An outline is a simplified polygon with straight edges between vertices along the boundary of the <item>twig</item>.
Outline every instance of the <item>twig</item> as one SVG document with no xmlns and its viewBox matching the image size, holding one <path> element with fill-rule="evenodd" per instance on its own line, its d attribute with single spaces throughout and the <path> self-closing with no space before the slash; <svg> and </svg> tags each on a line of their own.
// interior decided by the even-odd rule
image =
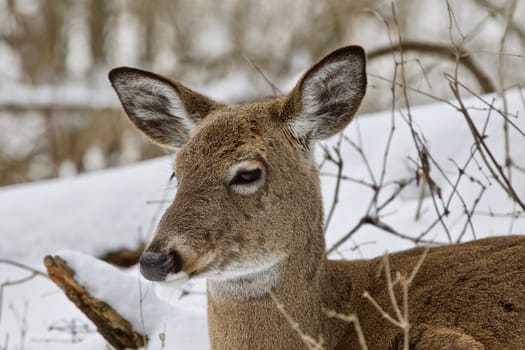
<svg viewBox="0 0 525 350">
<path fill-rule="evenodd" d="M 483 194 L 486 190 L 486 186 L 482 185 L 481 186 L 480 192 L 479 194 L 474 201 L 470 210 L 471 211 L 465 210 L 465 214 L 467 217 L 467 219 L 463 228 L 457 238 L 456 243 L 460 243 L 464 235 L 469 224 L 472 226 L 471 219 L 472 216 L 474 211 L 479 203 Z M 475 239 L 477 238 L 475 234 L 474 228 L 473 230 L 472 228 L 473 238 Z"/>
<path fill-rule="evenodd" d="M 339 136 L 339 140 L 333 150 L 337 157 L 338 158 L 334 160 L 327 152 L 327 156 L 337 167 L 337 175 L 332 202 L 326 219 L 324 228 L 324 232 L 327 232 L 330 223 L 334 213 L 337 205 L 339 201 L 339 195 L 340 187 L 344 165 L 342 157 L 340 152 L 341 148 L 341 143 L 343 136 L 342 132 Z"/>
<path fill-rule="evenodd" d="M 460 106 L 460 109 L 468 125 L 476 144 L 476 146 L 489 170 L 495 180 L 501 187 L 524 211 L 525 209 L 525 205 L 515 191 L 509 180 L 505 175 L 502 167 L 498 162 L 485 142 L 485 137 L 479 133 L 467 109 L 464 105 L 460 94 L 457 79 L 447 74 L 446 75 L 447 79 L 449 79 L 450 83 L 449 85 Z M 493 165 L 497 169 L 493 170 Z"/>
<path fill-rule="evenodd" d="M 386 286 L 389 299 L 391 305 L 394 310 L 395 317 L 386 312 L 370 294 L 366 290 L 363 294 L 362 297 L 368 300 L 372 305 L 381 315 L 385 319 L 395 326 L 402 329 L 403 333 L 403 350 L 409 350 L 409 334 L 411 326 L 409 320 L 409 297 L 408 295 L 409 289 L 416 275 L 419 271 L 428 253 L 429 248 L 426 248 L 416 263 L 409 276 L 399 273 L 396 274 L 396 282 L 392 280 L 391 268 L 388 254 L 383 255 L 383 266 L 385 273 Z M 402 311 L 399 305 L 394 292 L 394 285 L 398 283 L 401 287 L 402 299 Z"/>
<path fill-rule="evenodd" d="M 508 217 L 515 219 L 521 219 L 525 218 L 525 212 L 521 211 L 513 211 L 505 213 L 501 213 L 493 212 L 489 207 L 489 211 L 474 211 L 475 216 L 476 215 L 493 217 L 510 218 Z"/>
<path fill-rule="evenodd" d="M 470 94 L 475 97 L 482 103 L 487 106 L 490 110 L 492 110 L 498 114 L 507 121 L 509 125 L 513 127 L 513 129 L 517 132 L 522 136 L 525 137 L 525 132 L 508 117 L 510 117 L 518 119 L 518 115 L 514 115 L 510 113 L 506 113 L 498 108 L 495 108 L 493 104 L 486 101 L 483 97 L 476 93 L 471 89 L 460 81 L 455 77 L 454 77 L 449 74 L 444 74 L 448 81 L 458 85 Z M 459 112 L 463 111 L 460 104 L 456 107 Z"/>
<path fill-rule="evenodd" d="M 346 315 L 337 312 L 333 310 L 328 310 L 324 309 L 324 311 L 327 315 L 327 316 L 331 318 L 335 318 L 341 320 L 345 322 L 352 323 L 354 326 L 355 331 L 357 335 L 359 344 L 362 350 L 368 350 L 368 347 L 358 318 L 356 314 Z"/>
<path fill-rule="evenodd" d="M 511 0 L 510 5 L 507 11 L 506 20 L 506 24 L 504 32 L 500 41 L 500 46 L 497 65 L 498 67 L 498 93 L 503 103 L 503 110 L 507 115 L 508 109 L 508 104 L 506 96 L 504 93 L 504 77 L 503 79 L 504 71 L 504 60 L 503 53 L 505 48 L 505 44 L 508 36 L 512 21 L 513 15 L 516 9 L 517 1 L 515 0 Z M 504 119 L 503 124 L 505 159 L 505 166 L 507 169 L 507 176 L 510 182 L 512 182 L 512 159 L 510 153 L 509 127 L 507 119 Z"/>
<path fill-rule="evenodd" d="M 427 184 L 425 175 L 424 177 L 423 175 L 421 182 L 419 183 L 420 189 L 419 197 L 418 200 L 418 204 L 416 208 L 416 212 L 414 218 L 415 221 L 419 221 L 421 213 L 422 205 L 424 200 L 426 187 Z"/>
<path fill-rule="evenodd" d="M 332 253 L 336 250 L 349 239 L 365 224 L 364 218 L 362 218 L 349 232 L 342 237 L 327 250 L 327 254 L 331 254 Z"/>
<path fill-rule="evenodd" d="M 443 244 L 442 242 L 438 242 L 434 240 L 427 240 L 422 237 L 425 235 L 420 235 L 416 237 L 409 235 L 404 234 L 399 232 L 390 226 L 376 218 L 369 216 L 363 216 L 359 221 L 349 232 L 342 237 L 327 250 L 327 254 L 331 254 L 336 250 L 358 231 L 363 225 L 368 224 L 376 227 L 392 235 L 402 239 L 410 241 L 416 244 L 422 243 L 425 244 L 430 244 L 434 245 L 439 244 Z"/>
<path fill-rule="evenodd" d="M 458 62 L 470 71 L 477 80 L 483 93 L 487 93 L 496 91 L 496 88 L 488 75 L 484 73 L 482 69 L 478 67 L 468 52 L 456 47 L 424 42 L 410 41 L 404 41 L 390 46 L 386 46 L 375 49 L 369 52 L 367 56 L 369 60 L 373 60 L 389 54 L 395 51 L 404 52 L 411 51 L 438 56 L 454 61 L 455 61 L 459 58 Z"/>
<path fill-rule="evenodd" d="M 434 194 L 434 183 L 430 176 L 430 170 L 428 160 L 428 155 L 429 153 L 425 145 L 414 128 L 410 102 L 408 96 L 408 92 L 406 88 L 402 88 L 402 94 L 405 104 L 408 123 L 415 147 L 421 163 L 421 167 L 428 183 L 433 204 L 438 215 L 439 221 L 445 231 L 450 242 L 452 241 L 448 228 L 441 218 Z M 403 86 L 407 86 L 406 75 L 404 61 L 404 53 L 402 45 L 403 41 L 394 3 L 391 4 L 394 23 L 396 28 L 398 47 L 399 46 L 401 78 Z"/>
<path fill-rule="evenodd" d="M 351 182 L 365 186 L 369 188 L 374 189 L 376 188 L 376 186 L 361 179 L 358 179 L 354 178 L 341 174 L 341 175 L 322 172 L 320 174 L 321 176 L 332 177 L 339 177 L 341 181 L 346 181 Z"/>
<path fill-rule="evenodd" d="M 41 277 L 48 278 L 47 274 L 43 272 L 21 263 L 7 259 L 0 259 L 0 264 L 4 264 L 11 265 L 24 270 L 31 272 L 31 274 L 22 278 L 15 280 L 10 281 L 8 280 L 0 284 L 0 326 L 2 321 L 3 299 L 3 293 L 5 288 L 25 283 L 29 281 L 38 276 Z"/>
<path fill-rule="evenodd" d="M 370 294 L 366 291 L 365 291 L 362 296 L 364 298 L 370 301 L 374 307 L 381 315 L 384 318 L 397 327 L 402 328 L 403 324 L 396 320 L 385 311 Z"/>
<path fill-rule="evenodd" d="M 362 148 L 350 139 L 347 136 L 343 135 L 343 139 L 357 151 L 363 162 L 366 168 L 371 180 L 373 184 L 376 188 L 378 187 L 377 182 L 367 157 L 366 156 Z"/>
<path fill-rule="evenodd" d="M 250 58 L 243 53 L 242 52 L 242 56 L 250 65 L 253 68 L 260 74 L 263 79 L 271 88 L 274 96 L 278 96 L 283 95 L 281 91 L 266 75 Z"/>
<path fill-rule="evenodd" d="M 270 296 L 275 304 L 280 313 L 284 316 L 288 323 L 291 327 L 299 336 L 303 342 L 309 350 L 324 350 L 323 345 L 324 341 L 321 337 L 318 341 L 309 335 L 303 332 L 299 324 L 286 310 L 284 306 L 277 298 L 273 292 L 270 292 Z"/>
<path fill-rule="evenodd" d="M 501 8 L 499 8 L 492 4 L 487 0 L 475 0 L 478 4 L 487 9 L 492 16 L 498 15 L 499 16 L 504 17 L 508 17 L 508 14 L 505 14 L 504 10 Z M 520 38 L 524 43 L 525 41 L 525 32 L 518 24 L 511 20 L 507 23 L 508 28 L 513 30 Z"/>
<path fill-rule="evenodd" d="M 379 212 L 381 211 L 396 198 L 397 198 L 400 193 L 405 189 L 405 187 L 415 181 L 415 178 L 411 178 L 407 180 L 401 180 L 397 182 L 398 187 L 393 192 L 382 204 L 378 205 L 377 210 Z"/>
<path fill-rule="evenodd" d="M 49 278 L 48 277 L 46 273 L 22 263 L 7 259 L 0 259 L 0 264 L 5 264 L 10 265 L 32 272 L 32 274 L 47 278 Z"/>
<path fill-rule="evenodd" d="M 18 311 L 13 304 L 10 304 L 9 307 L 15 316 L 15 317 L 19 323 L 20 333 L 20 350 L 23 350 L 25 346 L 26 339 L 27 333 L 27 319 L 28 305 L 27 301 L 24 301 L 23 310 L 21 314 Z"/>
</svg>

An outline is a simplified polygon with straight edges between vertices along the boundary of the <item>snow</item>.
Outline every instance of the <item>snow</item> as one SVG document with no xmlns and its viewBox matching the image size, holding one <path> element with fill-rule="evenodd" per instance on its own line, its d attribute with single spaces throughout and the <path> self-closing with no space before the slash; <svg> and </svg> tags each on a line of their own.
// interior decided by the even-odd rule
<svg viewBox="0 0 525 350">
<path fill-rule="evenodd" d="M 177 347 L 188 348 L 181 345 L 180 341 L 186 340 L 186 346 L 192 346 L 196 349 L 208 349 L 206 315 L 204 306 L 205 298 L 202 293 L 185 296 L 183 301 L 176 303 L 168 303 L 158 297 L 153 284 L 141 277 L 137 269 L 133 269 L 130 273 L 126 273 L 106 263 L 87 255 L 72 251 L 61 251 L 56 254 L 63 258 L 74 271 L 83 271 L 78 276 L 78 280 L 81 285 L 85 286 L 92 296 L 105 301 L 130 322 L 135 330 L 148 335 L 151 340 L 149 347 L 153 349 L 161 347 L 155 343 L 160 341 L 159 335 L 163 333 L 168 344 L 176 340 Z"/>
<path fill-rule="evenodd" d="M 191 292 L 180 299 L 177 291 L 166 301 L 158 297 L 150 283 L 140 278 L 136 268 L 121 270 L 92 258 L 118 248 L 133 247 L 150 236 L 161 213 L 174 194 L 175 186 L 169 183 L 171 160 L 165 157 L 121 168 L 101 171 L 76 177 L 8 187 L 0 189 L 0 230 L 3 240 L 0 250 L 0 258 L 20 261 L 42 270 L 41 258 L 47 254 L 59 254 L 75 269 L 78 278 L 94 296 L 105 300 L 130 320 L 139 332 L 143 331 L 150 336 L 150 349 L 162 349 L 161 335 L 165 335 L 165 348 L 208 349 L 206 318 L 206 304 L 203 281 L 183 287 Z M 29 282 L 4 288 L 0 313 L 0 348 L 19 349 L 83 349 L 104 348 L 105 343 L 86 319 L 50 281 L 37 276 Z M 507 213 L 519 210 L 496 183 L 485 176 L 489 173 L 477 157 L 478 162 L 471 162 L 457 188 L 469 210 L 482 189 L 486 187 L 472 217 L 472 228 L 468 224 L 463 240 L 495 235 L 525 233 L 525 220 L 522 214 L 516 218 L 484 215 L 483 212 Z M 416 131 L 421 131 L 434 158 L 452 183 L 457 179 L 458 171 L 451 158 L 462 166 L 472 151 L 473 140 L 462 115 L 448 104 L 440 103 L 412 108 Z M 391 126 L 390 111 L 358 117 L 345 132 L 350 139 L 361 144 L 375 178 L 380 178 L 385 147 Z M 383 221 L 401 232 L 414 236 L 426 229 L 436 219 L 431 198 L 428 194 L 422 204 L 421 219 L 414 221 L 420 189 L 412 183 L 381 213 Z M 370 188 L 343 180 L 341 187 L 339 202 L 327 234 L 328 248 L 353 227 L 365 212 L 372 194 Z M 414 246 L 411 241 L 400 239 L 371 226 L 364 226 L 339 250 L 348 258 L 370 257 Z M 385 181 L 408 178 L 414 172 L 409 158 L 417 159 L 405 111 L 395 111 L 395 131 L 389 154 Z M 371 182 L 369 171 L 359 154 L 344 140 L 341 151 L 344 161 L 343 175 Z M 502 118 L 494 110 L 487 121 L 486 140 L 501 163 L 504 153 Z M 465 225 L 464 206 L 457 197 L 452 197 L 450 215 L 443 219 L 453 240 L 459 239 Z M 511 127 L 510 139 L 513 161 L 523 167 L 525 163 L 525 137 Z M 521 130 L 525 130 L 524 107 L 518 91 L 507 94 L 509 111 L 520 116 L 511 119 Z M 464 101 L 480 129 L 487 120 L 487 106 L 474 97 Z M 29 272 L 0 263 L 0 283 L 24 277 Z M 454 190 L 433 164 L 430 173 L 447 200 Z M 335 179 L 324 175 L 322 185 L 326 213 L 330 207 Z M 513 184 L 519 196 L 525 199 L 525 173 L 513 171 Z M 442 225 L 438 223 L 425 238 L 448 242 Z M 322 168 L 322 173 L 335 173 L 334 165 L 327 165 Z M 338 140 L 337 135 L 326 143 L 333 146 Z M 380 195 L 380 202 L 390 195 L 387 191 Z M 486 101 L 492 101 L 493 96 L 483 96 Z M 317 155 L 321 160 L 322 152 L 318 146 Z"/>
<path fill-rule="evenodd" d="M 426 144 L 433 158 L 452 183 L 458 178 L 458 170 L 453 160 L 462 168 L 472 152 L 474 142 L 463 116 L 448 104 L 441 103 L 412 108 L 415 130 L 426 136 Z M 478 156 L 465 170 L 466 176 L 461 179 L 458 189 L 469 211 L 484 185 L 486 188 L 476 208 L 476 213 L 511 213 L 519 210 L 495 181 L 486 177 L 491 175 Z M 369 116 L 364 116 L 355 121 L 344 133 L 355 142 L 360 132 L 364 152 L 376 179 L 380 177 L 385 147 L 391 125 L 389 111 Z M 413 237 L 417 236 L 435 220 L 435 213 L 429 195 L 421 206 L 423 214 L 419 221 L 414 220 L 420 189 L 414 183 L 403 191 L 401 196 L 383 211 L 388 214 L 383 220 L 391 226 Z M 365 187 L 343 182 L 340 192 L 353 198 L 342 198 L 343 203 L 338 206 L 327 236 L 328 247 L 358 222 L 364 214 L 371 197 L 371 190 Z M 414 172 L 409 158 L 418 159 L 408 123 L 401 113 L 396 113 L 395 131 L 389 151 L 385 182 L 406 178 Z M 465 102 L 478 129 L 482 131 L 488 115 L 492 114 L 486 123 L 485 141 L 501 165 L 504 158 L 504 137 L 501 116 L 488 112 L 485 104 L 474 97 Z M 472 219 L 473 230 L 468 226 L 463 240 L 515 233 L 525 233 L 525 218 L 522 214 L 518 219 L 485 215 L 474 215 Z M 364 226 L 353 239 L 358 242 L 373 241 L 378 243 L 362 247 L 359 252 L 365 257 L 377 256 L 389 251 L 395 251 L 415 246 L 412 242 L 400 239 L 371 226 Z M 343 142 L 342 154 L 345 164 L 343 175 L 361 179 L 371 182 L 366 166 L 357 152 Z M 453 242 L 459 238 L 466 221 L 463 205 L 456 195 L 452 197 L 449 216 L 443 219 L 449 229 Z M 509 133 L 511 154 L 517 165 L 525 163 L 525 136 L 512 127 Z M 525 107 L 519 92 L 508 94 L 509 112 L 520 117 L 509 119 L 521 130 L 525 130 L 525 119 L 522 114 Z M 443 199 L 448 199 L 454 189 L 431 163 L 431 176 L 442 191 Z M 322 177 L 325 212 L 327 212 L 332 196 L 335 181 L 333 177 Z M 513 171 L 513 185 L 520 199 L 525 197 L 525 173 Z M 427 238 L 443 242 L 449 242 L 442 225 L 436 225 L 428 234 Z M 491 102 L 496 96 L 483 96 L 485 101 Z M 494 101 L 495 108 L 502 108 L 501 101 Z M 470 182 L 469 176 L 480 182 Z M 349 241 L 347 248 L 354 245 Z M 325 172 L 336 173 L 329 169 Z M 335 143 L 336 137 L 329 143 Z M 388 197 L 388 191 L 382 197 Z"/>
<path fill-rule="evenodd" d="M 100 256 L 108 251 L 124 248 L 134 248 L 152 232 L 155 219 L 162 208 L 157 204 L 147 204 L 151 201 L 163 201 L 172 198 L 174 189 L 168 182 L 171 171 L 171 165 L 168 159 L 158 159 L 111 170 L 96 172 L 71 178 L 5 187 L 0 193 L 0 231 L 3 237 L 10 244 L 0 246 L 0 256 L 26 262 L 40 262 L 44 255 L 63 249 L 77 249 L 91 255 Z"/>
</svg>

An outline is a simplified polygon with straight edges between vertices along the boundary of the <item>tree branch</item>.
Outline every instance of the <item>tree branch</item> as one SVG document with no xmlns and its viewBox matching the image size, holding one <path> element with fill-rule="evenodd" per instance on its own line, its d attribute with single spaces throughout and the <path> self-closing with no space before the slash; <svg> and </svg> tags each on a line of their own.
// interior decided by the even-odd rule
<svg viewBox="0 0 525 350">
<path fill-rule="evenodd" d="M 65 261 L 58 256 L 46 256 L 44 260 L 50 279 L 60 287 L 66 295 L 95 325 L 99 333 L 116 349 L 135 349 L 140 347 L 144 347 L 147 342 L 146 337 L 134 331 L 129 321 L 125 319 L 108 304 L 91 296 L 87 290 L 82 286 L 78 282 L 74 277 L 75 273 L 67 264 Z"/>
</svg>

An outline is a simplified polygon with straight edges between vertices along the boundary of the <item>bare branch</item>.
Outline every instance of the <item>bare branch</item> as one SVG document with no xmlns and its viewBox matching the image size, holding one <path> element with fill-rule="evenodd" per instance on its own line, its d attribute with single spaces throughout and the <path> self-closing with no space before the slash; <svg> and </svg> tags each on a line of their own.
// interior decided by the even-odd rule
<svg viewBox="0 0 525 350">
<path fill-rule="evenodd" d="M 454 62 L 457 61 L 471 72 L 471 73 L 477 80 L 483 93 L 487 93 L 496 91 L 496 88 L 490 77 L 476 64 L 469 53 L 460 48 L 456 47 L 424 42 L 410 41 L 404 41 L 391 46 L 380 47 L 369 52 L 367 56 L 370 61 L 391 54 L 396 51 L 403 52 L 412 51 L 429 55 L 437 56 L 448 59 Z"/>
<path fill-rule="evenodd" d="M 146 337 L 136 332 L 128 321 L 124 318 L 109 305 L 103 301 L 96 299 L 82 286 L 77 281 L 74 276 L 74 271 L 68 266 L 66 262 L 59 257 L 46 256 L 44 262 L 49 274 L 50 279 L 54 282 L 63 290 L 66 295 L 97 327 L 98 332 L 113 346 L 117 349 L 134 348 L 143 347 L 147 342 Z"/>
<path fill-rule="evenodd" d="M 242 57 L 249 63 L 252 68 L 256 70 L 267 84 L 271 87 L 273 95 L 276 96 L 282 95 L 281 91 L 266 75 L 250 58 L 243 53 L 242 52 Z"/>
<path fill-rule="evenodd" d="M 459 103 L 461 111 L 468 125 L 476 144 L 476 146 L 489 170 L 495 180 L 524 211 L 525 209 L 525 204 L 517 194 L 509 180 L 504 173 L 503 167 L 498 162 L 485 141 L 485 137 L 480 134 L 461 98 L 459 90 L 459 84 L 457 79 L 447 74 L 446 76 L 450 82 L 450 87 Z"/>
<path fill-rule="evenodd" d="M 360 324 L 358 317 L 354 314 L 349 315 L 345 315 L 332 310 L 324 310 L 328 317 L 335 318 L 341 320 L 345 322 L 352 323 L 354 326 L 355 331 L 357 335 L 359 344 L 362 350 L 369 350 L 362 330 Z"/>
</svg>

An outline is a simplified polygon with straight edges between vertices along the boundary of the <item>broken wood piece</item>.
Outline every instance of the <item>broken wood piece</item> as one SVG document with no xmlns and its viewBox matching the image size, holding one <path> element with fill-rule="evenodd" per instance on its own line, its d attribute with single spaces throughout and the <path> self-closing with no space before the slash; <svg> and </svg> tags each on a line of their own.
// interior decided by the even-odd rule
<svg viewBox="0 0 525 350">
<path fill-rule="evenodd" d="M 47 256 L 44 259 L 44 263 L 47 269 L 50 279 L 62 289 L 66 295 L 95 325 L 99 333 L 116 349 L 135 349 L 144 346 L 147 341 L 146 337 L 134 331 L 129 321 L 124 318 L 107 303 L 91 296 L 87 290 L 82 286 L 78 282 L 74 277 L 75 273 L 60 256 Z"/>
</svg>

